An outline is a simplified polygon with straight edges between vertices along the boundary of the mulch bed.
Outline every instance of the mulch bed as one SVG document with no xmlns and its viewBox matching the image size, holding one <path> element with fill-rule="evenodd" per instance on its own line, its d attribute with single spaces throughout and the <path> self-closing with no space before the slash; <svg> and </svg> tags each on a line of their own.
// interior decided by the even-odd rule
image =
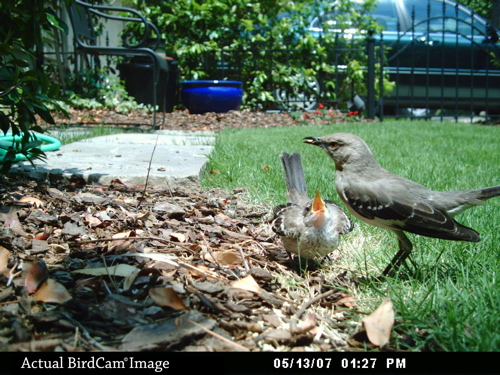
<svg viewBox="0 0 500 375">
<path fill-rule="evenodd" d="M 303 113 L 273 112 L 263 112 L 246 109 L 239 111 L 232 111 L 225 113 L 190 114 L 187 110 L 180 110 L 165 114 L 165 121 L 162 125 L 162 129 L 193 131 L 218 131 L 228 128 L 251 128 L 256 127 L 263 128 L 272 127 L 291 126 L 303 124 L 319 125 L 350 121 L 373 121 L 360 118 L 356 113 L 345 113 L 331 109 L 322 108 L 312 112 Z M 126 114 L 102 109 L 70 109 L 69 117 L 55 116 L 57 125 L 75 125 L 94 126 L 102 124 L 123 127 L 135 127 L 150 130 L 153 123 L 152 113 L 139 110 L 131 111 Z M 162 123 L 163 115 L 161 112 L 156 119 L 158 124 Z"/>
<path fill-rule="evenodd" d="M 116 181 L 108 186 L 89 184 L 79 179 L 38 181 L 19 176 L 0 177 L 0 289 L 0 349 L 4 351 L 165 351 L 351 351 L 370 344 L 357 336 L 359 317 L 355 300 L 348 291 L 356 288 L 356 281 L 344 270 L 333 273 L 322 268 L 299 273 L 296 263 L 292 264 L 269 225 L 270 208 L 246 203 L 244 188 L 229 192 L 218 190 L 172 190 L 132 185 Z M 250 114 L 235 112 L 227 114 L 190 115 L 184 111 L 167 115 L 167 128 L 191 130 L 219 130 L 234 121 L 235 126 L 284 126 L 298 123 L 287 114 Z M 114 118 L 103 114 L 99 120 Z"/>
</svg>

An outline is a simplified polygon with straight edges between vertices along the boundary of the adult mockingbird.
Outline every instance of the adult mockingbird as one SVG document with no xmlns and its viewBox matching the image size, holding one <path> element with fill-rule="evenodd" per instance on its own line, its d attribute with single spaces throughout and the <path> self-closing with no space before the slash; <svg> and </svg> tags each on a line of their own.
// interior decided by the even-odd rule
<svg viewBox="0 0 500 375">
<path fill-rule="evenodd" d="M 353 228 L 352 222 L 343 210 L 336 203 L 322 200 L 318 189 L 314 199 L 309 199 L 300 154 L 296 152 L 292 154 L 284 153 L 281 157 L 288 195 L 288 201 L 286 205 L 281 205 L 274 208 L 274 217 L 272 222 L 273 230 L 279 235 L 288 254 L 293 253 L 304 259 L 323 257 L 330 253 L 338 247 L 340 240 L 339 236 L 350 232 Z"/>
<path fill-rule="evenodd" d="M 335 180 L 336 189 L 340 197 L 355 217 L 369 224 L 390 230 L 398 237 L 399 250 L 384 271 L 384 275 L 391 276 L 410 254 L 412 249 L 412 244 L 403 231 L 426 236 L 449 240 L 477 242 L 481 239 L 476 231 L 461 224 L 454 220 L 454 216 L 471 207 L 483 204 L 485 200 L 500 195 L 500 186 L 479 189 L 442 192 L 431 190 L 417 183 L 391 173 L 380 166 L 366 143 L 356 135 L 345 133 L 338 133 L 320 137 L 306 137 L 304 142 L 321 147 L 334 160 L 336 169 Z"/>
</svg>

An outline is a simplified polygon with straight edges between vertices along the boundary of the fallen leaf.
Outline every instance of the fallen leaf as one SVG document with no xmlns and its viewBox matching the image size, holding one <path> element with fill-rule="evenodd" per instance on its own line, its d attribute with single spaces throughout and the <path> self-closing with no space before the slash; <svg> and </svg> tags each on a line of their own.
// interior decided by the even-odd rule
<svg viewBox="0 0 500 375">
<path fill-rule="evenodd" d="M 390 338 L 392 327 L 394 323 L 394 312 L 392 303 L 389 297 L 386 297 L 377 309 L 369 315 L 363 318 L 362 321 L 366 331 L 369 341 L 374 345 L 381 347 L 388 343 Z"/>
<path fill-rule="evenodd" d="M 102 222 L 102 221 L 98 219 L 98 218 L 88 214 L 85 214 L 84 217 L 85 220 L 91 228 L 99 226 Z"/>
<path fill-rule="evenodd" d="M 17 213 L 17 209 L 13 206 L 12 206 L 5 218 L 4 225 L 9 228 L 15 233 L 22 236 L 26 237 L 28 236 L 26 232 L 24 230 L 19 220 Z"/>
<path fill-rule="evenodd" d="M 340 299 L 335 303 L 340 304 L 341 304 L 347 307 L 352 307 L 356 306 L 356 301 L 354 297 L 349 295 L 346 296 Z"/>
<path fill-rule="evenodd" d="M 36 240 L 45 240 L 49 238 L 50 237 L 50 233 L 43 233 L 33 238 Z"/>
<path fill-rule="evenodd" d="M 155 253 L 129 253 L 127 254 L 123 254 L 123 256 L 133 256 L 146 257 L 151 259 L 154 260 L 167 263 L 176 267 L 180 265 L 176 262 L 177 258 L 176 256 L 171 254 Z"/>
<path fill-rule="evenodd" d="M 218 263 L 222 265 L 241 265 L 242 261 L 239 253 L 232 250 L 225 251 L 215 251 L 211 253 L 207 253 L 203 256 L 205 260 Z"/>
<path fill-rule="evenodd" d="M 185 215 L 186 213 L 185 209 L 178 205 L 169 203 L 170 202 L 159 202 L 154 205 L 153 210 L 153 211 L 158 212 L 162 212 L 166 213 L 167 217 L 170 218 L 181 217 Z"/>
<path fill-rule="evenodd" d="M 43 282 L 48 279 L 49 275 L 47 267 L 43 259 L 36 262 L 32 265 L 27 274 L 25 280 L 25 286 L 30 294 L 36 292 Z"/>
<path fill-rule="evenodd" d="M 210 270 L 210 268 L 206 266 L 198 264 L 194 264 L 193 267 L 200 270 L 200 272 L 198 272 L 195 270 L 188 270 L 188 272 L 192 275 L 196 277 L 202 277 L 206 272 Z M 207 278 L 207 280 L 210 280 L 212 278 Z"/>
<path fill-rule="evenodd" d="M 72 297 L 64 286 L 56 281 L 52 279 L 47 279 L 40 287 L 36 292 L 34 296 L 35 301 L 49 303 L 63 304 L 72 298 Z"/>
<path fill-rule="evenodd" d="M 99 276 L 109 275 L 110 276 L 128 277 L 140 270 L 133 266 L 125 264 L 120 264 L 108 267 L 89 268 L 72 271 L 74 273 L 79 273 L 88 275 Z"/>
<path fill-rule="evenodd" d="M 177 241 L 181 243 L 186 242 L 186 237 L 183 233 L 179 233 L 175 232 L 177 233 L 171 233 L 170 236 L 177 240 Z"/>
<path fill-rule="evenodd" d="M 19 203 L 20 202 L 28 203 L 38 208 L 43 207 L 44 205 L 44 204 L 40 199 L 26 196 L 19 199 Z"/>
<path fill-rule="evenodd" d="M 250 291 L 257 293 L 260 293 L 261 289 L 260 287 L 251 275 L 248 276 L 242 279 L 238 280 L 231 284 L 231 287 L 245 290 Z"/>
<path fill-rule="evenodd" d="M 305 333 L 311 330 L 317 326 L 317 318 L 315 314 L 311 313 L 308 313 L 304 318 L 304 319 L 299 322 L 294 333 Z"/>
<path fill-rule="evenodd" d="M 141 271 L 140 269 L 136 269 L 136 270 L 131 272 L 128 276 L 125 277 L 123 285 L 123 289 L 128 291 L 133 284 L 135 280 Z"/>
<path fill-rule="evenodd" d="M 50 244 L 48 245 L 50 249 L 56 253 L 69 253 L 70 249 L 69 250 L 69 246 L 67 243 L 64 243 L 60 244 Z"/>
<path fill-rule="evenodd" d="M 47 250 L 48 249 L 48 245 L 47 241 L 43 240 L 33 239 L 32 241 L 30 253 L 32 254 L 37 253 L 43 252 Z"/>
<path fill-rule="evenodd" d="M 142 351 L 165 350 L 169 351 L 174 350 L 175 346 L 182 342 L 191 342 L 202 335 L 206 333 L 206 330 L 210 330 L 216 325 L 217 321 L 208 317 L 196 310 L 192 310 L 179 316 L 176 315 L 170 319 L 164 320 L 146 325 L 139 325 L 135 327 L 123 338 L 120 350 L 131 351 Z M 193 321 L 199 325 L 193 325 Z"/>
<path fill-rule="evenodd" d="M 187 308 L 186 306 L 173 289 L 169 287 L 156 287 L 158 288 L 153 288 L 149 290 L 149 294 L 152 299 L 157 305 L 161 306 L 165 306 L 173 308 L 175 310 L 182 310 Z"/>
<path fill-rule="evenodd" d="M 292 338 L 292 333 L 288 330 L 280 328 L 276 328 L 278 329 L 271 329 L 267 330 L 264 336 L 265 339 L 271 341 L 276 341 L 282 343 L 289 342 Z"/>
<path fill-rule="evenodd" d="M 118 240 L 112 241 L 108 244 L 108 249 L 109 251 L 114 250 L 120 251 L 131 250 L 132 241 L 127 241 L 126 238 L 135 237 L 136 237 L 136 235 L 135 231 L 128 231 L 124 232 L 121 232 L 116 234 L 111 237 Z M 119 240 L 122 239 L 124 240 Z"/>
<path fill-rule="evenodd" d="M 8 270 L 8 265 L 11 253 L 10 252 L 10 251 L 2 246 L 0 246 L 0 274 L 2 274 Z"/>
</svg>

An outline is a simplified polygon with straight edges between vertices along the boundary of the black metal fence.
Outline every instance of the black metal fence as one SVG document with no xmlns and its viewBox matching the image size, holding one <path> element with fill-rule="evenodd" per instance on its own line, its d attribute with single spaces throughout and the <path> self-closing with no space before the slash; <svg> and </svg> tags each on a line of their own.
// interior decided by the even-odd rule
<svg viewBox="0 0 500 375">
<path fill-rule="evenodd" d="M 379 34 L 370 33 L 361 39 L 357 37 L 352 38 L 338 37 L 339 43 L 332 46 L 328 52 L 330 68 L 329 73 L 319 72 L 314 79 L 301 84 L 299 89 L 290 85 L 283 87 L 271 77 L 276 75 L 275 66 L 258 67 L 261 71 L 267 69 L 270 79 L 268 83 L 277 103 L 277 107 L 286 110 L 293 108 L 312 110 L 319 102 L 348 110 L 353 107 L 363 110 L 368 118 L 402 117 L 452 119 L 467 118 L 474 119 L 498 119 L 500 114 L 500 50 L 496 31 L 476 18 L 473 14 L 466 18 L 459 12 L 458 5 L 450 10 L 444 6 L 441 13 L 432 13 L 429 4 L 426 16 L 419 20 L 414 10 L 411 15 L 411 24 L 404 29 L 399 23 Z M 285 49 L 260 48 L 253 51 L 226 50 L 218 64 L 220 79 L 241 77 L 244 67 L 234 65 L 234 54 L 241 54 L 236 60 L 248 65 L 248 56 L 256 53 L 280 54 L 280 59 L 284 61 L 306 55 L 307 51 L 301 52 L 291 48 Z M 347 65 L 353 53 L 358 54 L 363 53 L 363 73 L 364 81 L 362 86 L 354 84 Z M 231 53 L 233 58 L 223 58 Z M 324 83 L 333 82 L 332 86 Z"/>
<path fill-rule="evenodd" d="M 445 14 L 443 7 L 443 13 L 438 15 L 427 14 L 426 18 L 418 22 L 412 13 L 412 27 L 405 32 L 398 31 L 397 37 L 392 40 L 386 40 L 390 33 L 381 33 L 378 43 L 384 47 L 385 56 L 379 56 L 384 71 L 395 84 L 393 92 L 383 92 L 379 102 L 379 116 L 384 117 L 426 117 L 455 119 L 468 117 L 472 120 L 481 118 L 496 119 L 500 116 L 500 49 L 497 44 L 498 38 L 495 30 L 487 25 L 478 23 L 473 14 L 468 20 L 460 17 L 457 8 L 455 14 Z"/>
</svg>

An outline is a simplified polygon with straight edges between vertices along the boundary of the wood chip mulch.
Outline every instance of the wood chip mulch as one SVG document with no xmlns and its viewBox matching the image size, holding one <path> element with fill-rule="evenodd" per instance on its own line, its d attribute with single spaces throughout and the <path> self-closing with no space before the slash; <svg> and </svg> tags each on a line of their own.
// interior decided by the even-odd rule
<svg viewBox="0 0 500 375">
<path fill-rule="evenodd" d="M 197 351 L 352 350 L 348 340 L 358 325 L 348 317 L 356 316 L 356 306 L 347 290 L 353 286 L 352 280 L 340 271 L 333 277 L 321 271 L 298 272 L 274 235 L 267 220 L 269 208 L 246 204 L 243 189 L 230 193 L 218 190 L 170 191 L 128 185 L 117 181 L 108 186 L 88 185 L 79 180 L 39 181 L 0 177 L 0 270 L 0 349 L 4 351 L 104 351 L 109 350 L 148 351 L 154 350 Z"/>
<path fill-rule="evenodd" d="M 0 177 L 0 351 L 43 351 L 80 352 L 121 350 L 130 351 L 344 351 L 363 350 L 370 343 L 358 342 L 355 335 L 359 328 L 361 317 L 351 292 L 357 287 L 353 277 L 329 260 L 319 267 L 302 272 L 296 264 L 291 262 L 269 224 L 270 207 L 248 204 L 244 188 L 229 192 L 218 190 L 170 190 L 126 184 L 116 180 L 109 186 L 87 184 L 81 180 L 58 179 L 38 181 L 20 176 Z M 167 129 L 219 131 L 225 127 L 276 126 L 297 125 L 297 119 L 285 113 L 262 114 L 246 111 L 223 114 L 191 115 L 184 110 L 167 115 Z M 91 118 L 98 121 L 122 121 L 116 113 L 71 111 L 80 124 Z M 332 116 L 321 112 L 304 120 L 332 122 Z M 146 123 L 151 119 L 137 113 L 128 115 L 132 122 Z"/>
</svg>

